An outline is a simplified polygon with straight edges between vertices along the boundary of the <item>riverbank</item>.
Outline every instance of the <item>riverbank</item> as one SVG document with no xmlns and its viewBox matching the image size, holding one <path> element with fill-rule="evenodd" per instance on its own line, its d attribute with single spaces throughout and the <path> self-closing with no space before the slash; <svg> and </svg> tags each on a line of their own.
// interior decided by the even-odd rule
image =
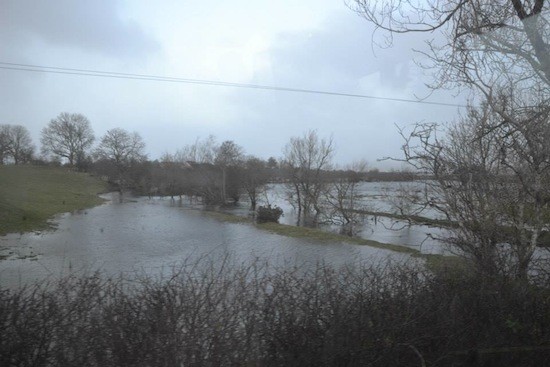
<svg viewBox="0 0 550 367">
<path fill-rule="evenodd" d="M 376 241 L 356 237 L 352 237 L 329 232 L 316 228 L 301 227 L 270 222 L 266 223 L 255 223 L 252 219 L 236 215 L 214 211 L 205 211 L 208 215 L 219 220 L 235 223 L 250 223 L 255 225 L 255 227 L 269 232 L 288 237 L 299 238 L 304 238 L 324 242 L 344 242 L 359 245 L 363 245 L 392 251 L 400 253 L 405 253 L 413 255 L 420 254 L 418 250 L 405 246 L 383 243 Z"/>
<path fill-rule="evenodd" d="M 250 224 L 259 229 L 272 233 L 287 237 L 307 239 L 320 242 L 338 242 L 358 245 L 387 250 L 398 253 L 407 254 L 412 257 L 425 260 L 428 269 L 440 271 L 463 271 L 468 269 L 468 264 L 464 259 L 456 256 L 446 256 L 439 254 L 427 254 L 408 246 L 392 244 L 356 237 L 352 237 L 330 232 L 317 228 L 313 228 L 301 227 L 276 223 L 256 223 L 250 218 L 211 210 L 203 212 L 208 216 L 221 221 L 233 223 Z"/>
<path fill-rule="evenodd" d="M 98 178 L 85 173 L 77 173 L 61 167 L 48 167 L 24 165 L 17 166 L 13 165 L 0 166 L 0 235 L 16 232 L 24 232 L 40 230 L 51 228 L 50 219 L 56 214 L 82 209 L 101 204 L 103 200 L 96 195 L 107 190 L 106 184 Z"/>
</svg>

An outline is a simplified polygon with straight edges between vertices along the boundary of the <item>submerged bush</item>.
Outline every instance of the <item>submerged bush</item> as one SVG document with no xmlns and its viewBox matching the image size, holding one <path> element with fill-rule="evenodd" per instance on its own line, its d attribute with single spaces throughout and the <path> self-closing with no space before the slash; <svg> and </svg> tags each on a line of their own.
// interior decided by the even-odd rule
<svg viewBox="0 0 550 367">
<path fill-rule="evenodd" d="M 96 275 L 88 277 L 69 277 L 54 285 L 40 284 L 16 290 L 0 290 L 0 366 L 374 366 L 505 365 L 543 365 L 546 361 L 550 339 L 550 298 L 547 290 L 501 280 L 479 280 L 466 275 L 432 274 L 411 266 L 333 268 L 328 266 L 319 266 L 309 271 L 298 269 L 271 269 L 257 265 L 225 266 L 182 266 L 166 278 L 109 279 Z"/>
<path fill-rule="evenodd" d="M 257 220 L 260 222 L 273 222 L 277 223 L 282 215 L 283 215 L 283 211 L 280 207 L 276 206 L 272 207 L 271 205 L 266 205 L 268 206 L 259 206 L 258 210 L 257 211 Z"/>
</svg>

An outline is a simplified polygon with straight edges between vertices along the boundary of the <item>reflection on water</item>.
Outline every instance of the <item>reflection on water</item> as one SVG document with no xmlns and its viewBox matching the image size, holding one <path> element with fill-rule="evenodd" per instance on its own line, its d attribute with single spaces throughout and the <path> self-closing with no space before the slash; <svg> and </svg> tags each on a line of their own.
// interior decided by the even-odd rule
<svg viewBox="0 0 550 367">
<path fill-rule="evenodd" d="M 389 251 L 343 243 L 318 243 L 305 239 L 289 238 L 259 230 L 250 225 L 220 222 L 211 218 L 206 214 L 187 205 L 179 206 L 169 199 L 149 198 L 137 198 L 121 204 L 114 200 L 101 206 L 74 213 L 63 214 L 56 218 L 57 230 L 42 233 L 12 234 L 0 238 L 0 254 L 9 254 L 8 260 L 0 261 L 0 286 L 11 286 L 50 276 L 59 276 L 75 271 L 92 271 L 99 269 L 108 274 L 129 273 L 136 271 L 159 272 L 185 260 L 204 257 L 217 258 L 230 254 L 238 261 L 248 261 L 254 259 L 267 260 L 275 266 L 288 264 L 302 266 L 323 261 L 339 266 L 343 264 L 360 261 L 379 262 L 389 256 L 399 259 L 407 257 Z"/>
<path fill-rule="evenodd" d="M 364 222 L 355 226 L 354 230 L 357 235 L 363 238 L 385 243 L 408 246 L 426 253 L 447 254 L 449 253 L 445 245 L 435 238 L 445 238 L 446 232 L 443 228 L 419 224 L 413 224 L 403 221 L 381 216 L 365 216 Z M 389 195 L 396 192 L 405 183 L 391 182 L 362 182 L 359 188 L 363 207 L 370 211 L 392 213 L 392 209 L 382 194 Z M 286 189 L 284 184 L 274 184 L 269 186 L 264 196 L 258 200 L 258 205 L 277 205 L 283 209 L 284 215 L 278 222 L 289 225 L 296 225 L 298 221 L 297 212 L 286 200 Z M 245 216 L 249 214 L 249 206 L 246 200 L 234 207 L 225 209 L 232 213 Z M 421 214 L 430 218 L 439 218 L 432 209 L 428 209 Z M 342 227 L 325 225 L 321 228 L 339 233 Z M 411 182 L 407 184 L 421 191 L 421 183 Z"/>
</svg>

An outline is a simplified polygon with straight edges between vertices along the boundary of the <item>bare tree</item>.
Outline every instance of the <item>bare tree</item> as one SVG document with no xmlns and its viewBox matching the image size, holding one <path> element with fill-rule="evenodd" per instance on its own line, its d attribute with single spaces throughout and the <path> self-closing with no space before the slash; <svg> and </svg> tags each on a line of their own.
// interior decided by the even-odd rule
<svg viewBox="0 0 550 367">
<path fill-rule="evenodd" d="M 435 71 L 439 79 L 440 85 L 461 84 L 469 88 L 472 82 L 477 82 L 479 87 L 502 86 L 500 82 L 509 83 L 512 77 L 517 83 L 522 79 L 536 79 L 550 85 L 550 27 L 547 17 L 549 6 L 546 0 L 495 0 L 487 1 L 455 0 L 446 1 L 440 0 L 417 1 L 413 0 L 354 0 L 354 9 L 379 29 L 385 30 L 390 43 L 394 34 L 413 32 L 439 32 L 444 36 L 434 41 L 428 41 L 429 51 L 423 54 L 436 63 Z M 512 64 L 514 70 L 509 69 Z M 520 70 L 522 75 L 517 74 Z"/>
<path fill-rule="evenodd" d="M 487 103 L 478 109 L 470 108 L 467 115 L 447 128 L 447 135 L 443 138 L 438 137 L 438 128 L 436 124 L 417 124 L 412 133 L 402 134 L 406 142 L 403 148 L 406 161 L 430 177 L 424 182 L 427 187 L 424 205 L 429 206 L 445 216 L 453 225 L 449 237 L 439 239 L 452 245 L 462 255 L 472 259 L 481 272 L 489 274 L 504 274 L 525 279 L 541 233 L 548 226 L 544 216 L 549 209 L 550 191 L 546 183 L 550 182 L 550 148 L 547 143 L 550 136 L 550 109 L 541 110 L 537 115 L 532 115 L 532 111 L 514 111 L 514 119 L 523 121 L 517 126 L 502 123 L 500 116 Z M 502 109 L 506 110 L 506 99 L 501 99 Z"/>
<path fill-rule="evenodd" d="M 222 202 L 222 185 L 223 178 L 219 169 L 214 163 L 220 146 L 212 134 L 205 139 L 197 138 L 194 143 L 185 146 L 169 156 L 165 157 L 171 162 L 186 166 L 185 177 L 180 177 L 181 180 L 187 180 L 187 186 L 188 194 L 200 196 L 208 204 L 216 204 Z"/>
<path fill-rule="evenodd" d="M 267 163 L 258 158 L 250 156 L 244 161 L 239 173 L 241 185 L 249 198 L 251 206 L 250 210 L 256 210 L 256 207 L 259 195 L 265 193 L 265 186 L 269 180 L 270 176 L 269 170 L 267 167 Z"/>
<path fill-rule="evenodd" d="M 10 150 L 9 154 L 13 157 L 15 164 L 18 164 L 28 162 L 32 157 L 34 150 L 31 137 L 28 129 L 23 126 L 19 125 L 12 125 L 10 131 L 11 129 L 11 139 Z"/>
<path fill-rule="evenodd" d="M 206 163 L 213 164 L 216 157 L 219 146 L 214 136 L 210 135 L 207 139 L 202 140 L 197 138 L 193 144 L 190 144 L 175 152 L 173 156 L 173 160 L 177 162 L 183 162 L 190 161 L 198 163 Z"/>
<path fill-rule="evenodd" d="M 24 163 L 30 161 L 34 152 L 34 148 L 29 131 L 24 126 L 18 125 L 0 125 L 0 160 L 2 164 L 5 158 L 11 158 L 15 164 Z"/>
<path fill-rule="evenodd" d="M 457 225 L 451 242 L 486 271 L 502 272 L 511 266 L 517 277 L 525 277 L 541 232 L 545 225 L 543 218 L 547 203 L 545 188 L 550 181 L 547 173 L 548 155 L 547 148 L 550 93 L 550 24 L 547 18 L 549 6 L 545 0 L 503 0 L 481 1 L 462 0 L 440 1 L 388 0 L 384 1 L 354 0 L 356 10 L 391 38 L 397 33 L 418 32 L 439 32 L 443 36 L 428 42 L 428 51 L 420 53 L 428 59 L 427 64 L 436 75 L 432 88 L 464 88 L 471 91 L 480 106 L 469 110 L 460 125 L 451 125 L 445 139 L 438 139 L 436 124 L 418 124 L 411 134 L 402 134 L 406 140 L 404 148 L 406 160 L 435 177 L 427 203 L 441 211 Z M 514 260 L 506 261 L 506 256 Z"/>
<path fill-rule="evenodd" d="M 2 166 L 5 162 L 5 158 L 7 158 L 9 153 L 10 147 L 9 129 L 9 125 L 0 125 L 0 163 Z"/>
<path fill-rule="evenodd" d="M 131 133 L 123 129 L 115 128 L 110 130 L 102 137 L 99 145 L 96 151 L 96 156 L 100 159 L 109 162 L 115 167 L 117 176 L 118 183 L 121 194 L 128 185 L 129 172 L 132 167 L 147 159 L 144 152 L 145 144 L 140 135 L 136 132 Z"/>
<path fill-rule="evenodd" d="M 232 167 L 237 167 L 241 163 L 243 156 L 243 149 L 238 145 L 232 141 L 224 141 L 218 148 L 215 156 L 214 163 L 221 168 L 222 172 L 222 186 L 221 184 L 222 191 L 221 195 L 223 204 L 227 199 L 227 171 Z M 236 194 L 238 195 L 238 191 Z"/>
<path fill-rule="evenodd" d="M 41 143 L 44 154 L 52 154 L 61 158 L 66 158 L 71 166 L 77 165 L 85 156 L 95 140 L 94 134 L 89 121 L 86 117 L 80 114 L 72 114 L 64 112 L 50 122 L 42 131 Z"/>
<path fill-rule="evenodd" d="M 284 160 L 286 165 L 290 172 L 288 187 L 289 191 L 289 202 L 297 208 L 299 220 L 302 216 L 308 220 L 314 210 L 317 217 L 322 211 L 320 204 L 320 200 L 327 188 L 327 181 L 323 175 L 324 171 L 330 169 L 333 154 L 334 150 L 332 138 L 326 139 L 320 139 L 315 130 L 310 130 L 301 137 L 293 137 L 284 149 Z"/>
<path fill-rule="evenodd" d="M 342 226 L 342 232 L 349 235 L 353 235 L 357 224 L 361 222 L 362 218 L 361 211 L 364 205 L 361 201 L 361 194 L 359 186 L 363 175 L 367 169 L 367 161 L 360 161 L 347 166 L 345 170 L 345 175 L 336 178 L 330 185 L 328 189 L 325 193 L 325 205 L 327 208 L 327 219 L 328 221 Z"/>
</svg>

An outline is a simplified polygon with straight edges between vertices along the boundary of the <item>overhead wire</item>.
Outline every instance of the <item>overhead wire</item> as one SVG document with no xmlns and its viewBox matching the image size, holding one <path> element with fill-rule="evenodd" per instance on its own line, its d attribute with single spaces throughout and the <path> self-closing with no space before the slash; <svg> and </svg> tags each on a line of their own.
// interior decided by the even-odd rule
<svg viewBox="0 0 550 367">
<path fill-rule="evenodd" d="M 0 61 L 0 69 L 33 72 L 83 76 L 153 81 L 205 85 L 228 87 L 254 89 L 288 92 L 314 94 L 343 97 L 368 99 L 388 101 L 454 107 L 466 107 L 465 105 L 442 102 L 413 99 L 375 96 L 370 95 L 311 89 L 286 87 L 259 84 L 241 83 L 211 80 L 186 78 L 132 73 L 127 73 L 87 69 L 82 69 L 61 67 L 7 62 Z"/>
</svg>

